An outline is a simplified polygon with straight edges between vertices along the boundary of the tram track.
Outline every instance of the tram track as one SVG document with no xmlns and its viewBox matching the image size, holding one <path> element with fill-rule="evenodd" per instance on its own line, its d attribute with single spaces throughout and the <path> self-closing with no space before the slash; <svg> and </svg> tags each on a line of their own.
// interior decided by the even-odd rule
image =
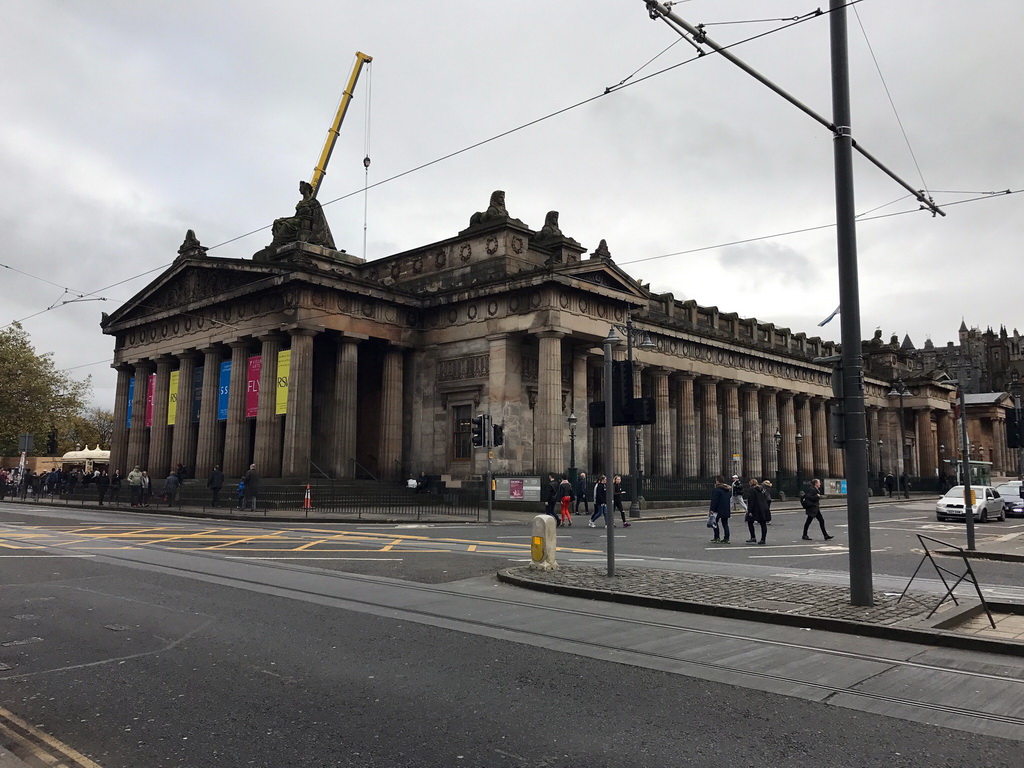
<svg viewBox="0 0 1024 768">
<path fill-rule="evenodd" d="M 727 679 L 748 680 L 751 685 L 800 697 L 796 691 L 823 693 L 825 701 L 841 706 L 835 699 L 847 696 L 866 703 L 903 707 L 922 713 L 934 713 L 958 718 L 962 729 L 971 730 L 969 723 L 993 723 L 1020 729 L 1020 739 L 1024 740 L 1024 716 L 988 711 L 956 702 L 929 701 L 860 688 L 871 679 L 894 670 L 908 670 L 953 676 L 953 684 L 946 687 L 954 691 L 972 681 L 1024 687 L 1024 676 L 958 668 L 954 666 L 759 636 L 755 638 L 737 631 L 684 626 L 668 621 L 614 615 L 581 607 L 545 604 L 513 597 L 485 595 L 428 584 L 344 572 L 277 561 L 231 560 L 216 552 L 150 547 L 122 552 L 103 550 L 94 559 L 131 567 L 140 567 L 185 578 L 210 580 L 225 586 L 268 592 L 290 599 L 326 601 L 341 608 L 364 610 L 449 626 L 472 628 L 491 634 L 501 632 L 501 637 L 550 647 L 553 640 L 572 653 L 586 652 L 614 662 L 661 668 L 667 665 L 693 667 L 694 676 L 705 677 L 710 670 Z M 427 608 L 393 605 L 336 591 L 283 584 L 274 578 L 223 572 L 227 570 L 257 569 L 266 574 L 314 575 L 333 584 L 381 587 L 432 596 L 540 612 L 567 618 L 558 626 L 573 626 L 573 620 L 595 621 L 700 637 L 709 643 L 728 642 L 746 643 L 878 666 L 871 675 L 842 686 L 782 673 L 744 668 L 699 658 L 576 637 L 572 633 L 506 626 L 496 621 Z M 156 552 L 187 557 L 187 564 L 156 563 L 144 556 Z M 70 556 L 81 556 L 82 548 L 50 543 L 45 548 Z M 221 572 L 200 566 L 200 562 L 222 566 Z M 0 681 L 19 678 L 16 674 L 0 677 Z"/>
</svg>

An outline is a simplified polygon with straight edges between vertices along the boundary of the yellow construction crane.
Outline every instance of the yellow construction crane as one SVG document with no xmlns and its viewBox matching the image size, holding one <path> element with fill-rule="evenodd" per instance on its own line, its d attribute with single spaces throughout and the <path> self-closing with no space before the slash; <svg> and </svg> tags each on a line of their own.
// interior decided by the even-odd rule
<svg viewBox="0 0 1024 768">
<path fill-rule="evenodd" d="M 354 90 L 361 71 L 364 65 L 372 62 L 372 57 L 357 51 L 355 64 L 348 83 L 342 95 L 333 123 L 329 129 L 321 155 L 314 169 L 310 182 L 313 192 L 312 197 L 315 198 L 326 171 L 327 166 L 339 134 L 340 128 L 352 99 Z"/>
</svg>

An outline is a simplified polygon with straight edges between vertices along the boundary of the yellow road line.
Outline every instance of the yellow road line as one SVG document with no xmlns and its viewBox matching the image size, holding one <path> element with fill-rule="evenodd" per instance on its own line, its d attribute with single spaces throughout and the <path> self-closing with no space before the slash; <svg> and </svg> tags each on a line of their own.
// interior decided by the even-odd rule
<svg viewBox="0 0 1024 768">
<path fill-rule="evenodd" d="M 33 743 L 31 739 L 41 742 L 55 750 L 61 755 L 74 761 L 79 768 L 103 768 L 76 750 L 28 723 L 0 706 L 0 718 L 16 726 L 32 738 L 30 739 L 15 733 L 8 727 L 4 727 L 8 732 L 14 734 L 22 744 L 29 747 L 47 762 L 54 763 L 53 756 L 40 751 L 38 745 Z"/>
</svg>

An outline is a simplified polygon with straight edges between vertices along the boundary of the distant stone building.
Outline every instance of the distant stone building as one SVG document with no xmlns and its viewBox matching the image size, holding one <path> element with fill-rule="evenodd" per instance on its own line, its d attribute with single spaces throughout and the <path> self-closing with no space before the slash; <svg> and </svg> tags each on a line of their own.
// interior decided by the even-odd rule
<svg viewBox="0 0 1024 768">
<path fill-rule="evenodd" d="M 439 475 L 456 480 L 481 477 L 487 460 L 470 442 L 470 418 L 481 412 L 504 424 L 505 444 L 495 450 L 495 472 L 533 474 L 564 471 L 569 462 L 569 414 L 580 419 L 575 442 L 578 467 L 623 473 L 627 465 L 627 430 L 616 429 L 613 457 L 602 455 L 600 431 L 587 428 L 587 404 L 602 399 L 602 342 L 613 324 L 649 334 L 655 348 L 636 351 L 638 391 L 656 402 L 656 423 L 641 429 L 641 462 L 647 476 L 705 478 L 721 473 L 774 478 L 777 473 L 843 477 L 843 452 L 832 447 L 827 417 L 831 394 L 829 370 L 813 359 L 838 354 L 837 344 L 650 290 L 617 267 L 604 240 L 591 252 L 561 231 L 555 211 L 538 231 L 508 213 L 502 193 L 494 193 L 487 209 L 472 215 L 468 227 L 441 241 L 369 262 L 301 238 L 311 227 L 298 215 L 275 223 L 275 242 L 249 259 L 211 258 L 190 230 L 169 269 L 102 322 L 102 331 L 114 337 L 114 366 L 118 372 L 110 467 L 147 466 L 157 478 L 181 463 L 202 478 L 217 464 L 236 477 L 253 462 L 266 477 Z M 941 466 L 940 446 L 954 445 L 950 387 L 917 369 L 901 428 L 890 391 L 894 371 L 907 370 L 913 355 L 875 339 L 864 344 L 869 463 L 872 473 L 902 465 L 933 479 Z"/>
</svg>

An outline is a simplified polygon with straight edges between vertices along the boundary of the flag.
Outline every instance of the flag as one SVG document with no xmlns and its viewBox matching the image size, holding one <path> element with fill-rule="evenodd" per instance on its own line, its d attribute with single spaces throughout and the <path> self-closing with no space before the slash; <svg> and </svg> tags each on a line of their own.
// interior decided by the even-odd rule
<svg viewBox="0 0 1024 768">
<path fill-rule="evenodd" d="M 818 326 L 821 327 L 825 325 L 831 321 L 840 311 L 841 306 L 837 306 L 835 310 L 826 318 L 822 321 L 818 323 Z"/>
</svg>

